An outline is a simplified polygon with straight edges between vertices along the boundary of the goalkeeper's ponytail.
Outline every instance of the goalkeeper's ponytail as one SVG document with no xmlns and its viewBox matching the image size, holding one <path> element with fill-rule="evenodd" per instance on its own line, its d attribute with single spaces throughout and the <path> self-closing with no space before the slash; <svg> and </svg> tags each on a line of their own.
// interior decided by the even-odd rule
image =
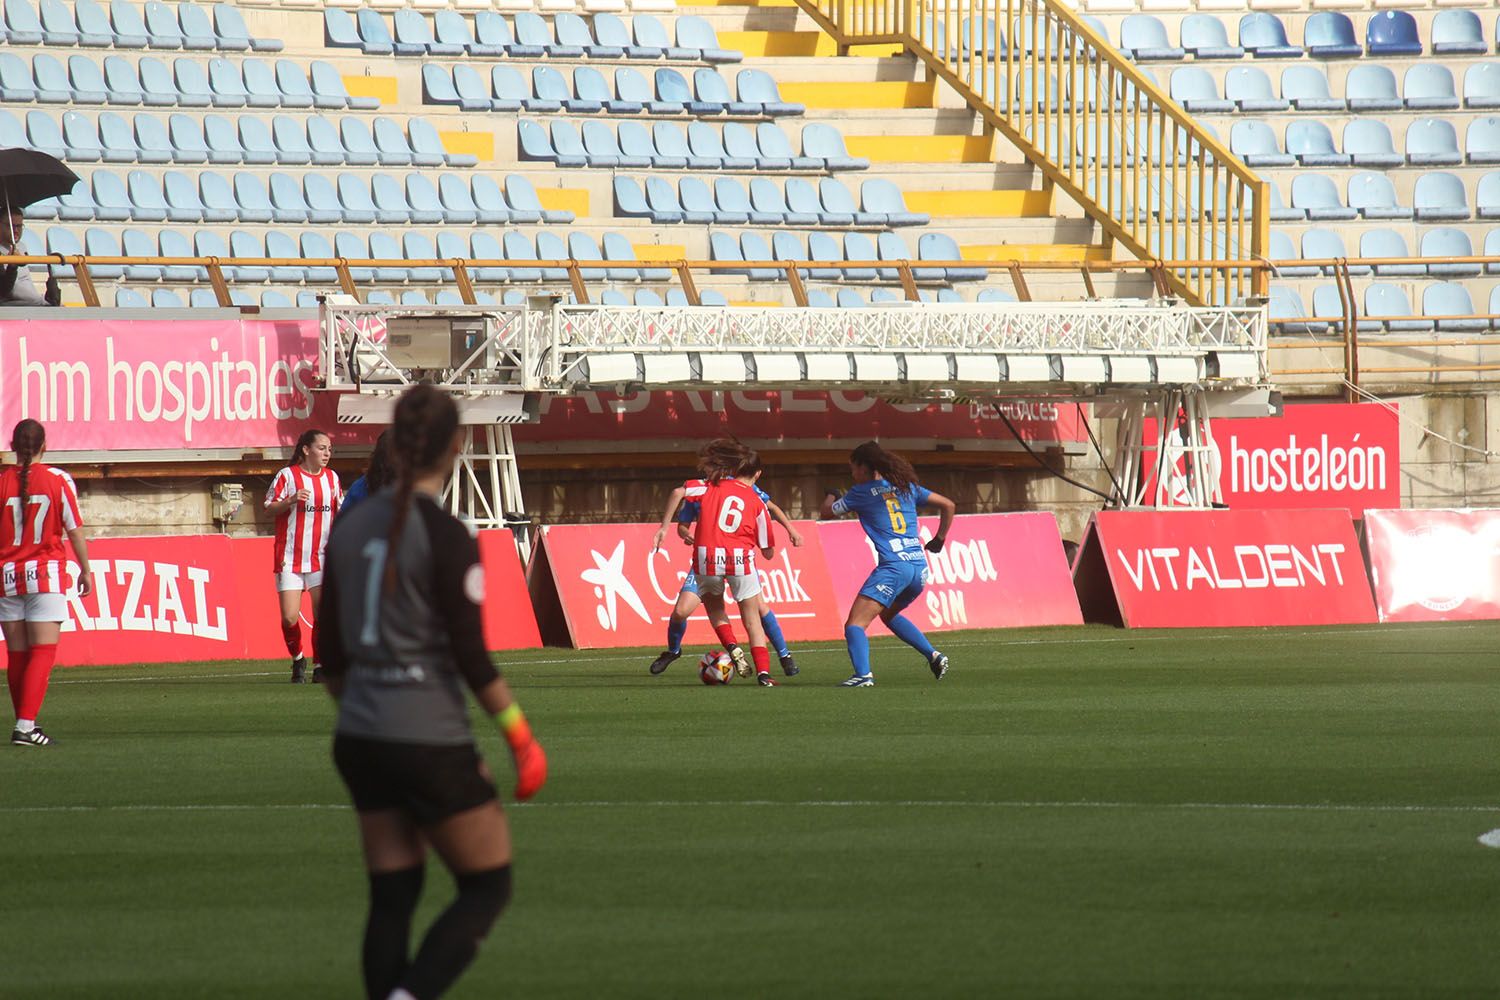
<svg viewBox="0 0 1500 1000">
<path fill-rule="evenodd" d="M 396 553 L 408 517 L 417 476 L 432 470 L 447 457 L 449 447 L 459 427 L 458 409 L 449 394 L 425 384 L 419 384 L 405 392 L 396 403 L 388 450 L 396 485 L 393 516 L 388 536 L 388 550 L 383 584 L 387 592 L 394 588 L 396 580 Z"/>
</svg>

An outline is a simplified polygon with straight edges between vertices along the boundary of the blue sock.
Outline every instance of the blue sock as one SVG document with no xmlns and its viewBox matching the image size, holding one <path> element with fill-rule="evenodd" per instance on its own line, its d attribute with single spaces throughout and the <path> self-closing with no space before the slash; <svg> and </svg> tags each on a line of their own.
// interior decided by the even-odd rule
<svg viewBox="0 0 1500 1000">
<path fill-rule="evenodd" d="M 675 617 L 669 619 L 667 631 L 668 651 L 680 654 L 687 625 L 686 619 L 678 621 Z"/>
<path fill-rule="evenodd" d="M 849 655 L 856 675 L 864 676 L 870 673 L 868 637 L 864 629 L 851 625 L 846 625 L 844 632 Z"/>
<path fill-rule="evenodd" d="M 774 612 L 767 610 L 762 616 L 761 620 L 769 645 L 779 658 L 785 658 L 791 655 L 786 645 L 785 639 Z"/>
<path fill-rule="evenodd" d="M 934 648 L 919 628 L 913 623 L 902 615 L 896 615 L 886 624 L 892 633 L 921 653 L 929 660 L 934 652 Z"/>
</svg>

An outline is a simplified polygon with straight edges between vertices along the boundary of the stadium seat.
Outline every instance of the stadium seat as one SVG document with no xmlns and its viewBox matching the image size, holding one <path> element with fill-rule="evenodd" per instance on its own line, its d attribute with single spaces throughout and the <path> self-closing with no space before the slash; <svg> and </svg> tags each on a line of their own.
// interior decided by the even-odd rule
<svg viewBox="0 0 1500 1000">
<path fill-rule="evenodd" d="M 172 70 L 174 85 L 177 91 L 177 105 L 185 107 L 207 107 L 213 104 L 213 93 L 203 67 L 191 58 L 179 58 L 174 60 Z"/>
<path fill-rule="evenodd" d="M 1476 119 L 1470 123 L 1465 138 L 1465 154 L 1469 163 L 1476 164 L 1500 163 L 1500 117 L 1492 116 Z"/>
<path fill-rule="evenodd" d="M 73 103 L 98 105 L 108 102 L 108 89 L 100 65 L 89 56 L 81 55 L 71 55 L 68 60 L 68 72 Z"/>
<path fill-rule="evenodd" d="M 1354 174 L 1348 181 L 1349 206 L 1365 219 L 1408 219 L 1412 217 L 1412 208 L 1398 204 L 1392 181 L 1385 175 L 1366 171 Z"/>
<path fill-rule="evenodd" d="M 1427 265 L 1427 273 L 1434 276 L 1447 277 L 1471 277 L 1481 274 L 1481 266 L 1473 263 L 1451 263 L 1453 258 L 1475 256 L 1471 240 L 1464 230 L 1451 227 L 1436 227 L 1422 232 L 1419 253 L 1422 258 L 1431 258 L 1432 262 Z"/>
<path fill-rule="evenodd" d="M 58 121 L 50 113 L 34 110 L 27 113 L 27 139 L 20 144 L 61 159 L 66 156 L 65 142 Z"/>
<path fill-rule="evenodd" d="M 1348 16 L 1337 11 L 1320 11 L 1311 15 L 1304 24 L 1304 46 L 1313 58 L 1327 59 L 1334 58 L 1357 58 L 1364 52 L 1355 35 L 1352 22 Z"/>
<path fill-rule="evenodd" d="M 295 63 L 287 59 L 278 59 L 274 65 L 275 84 L 280 94 L 280 105 L 289 108 L 309 108 L 314 106 L 314 98 L 303 70 Z"/>
<path fill-rule="evenodd" d="M 67 159 L 74 162 L 96 162 L 103 158 L 104 152 L 95 123 L 76 112 L 70 111 L 63 115 L 61 126 Z M 4 117 L 6 124 L 0 128 L 0 146 L 7 147 L 23 146 L 26 140 L 20 132 L 19 123 L 7 112 Z"/>
<path fill-rule="evenodd" d="M 698 59 L 711 63 L 722 63 L 739 62 L 742 58 L 740 53 L 721 48 L 713 27 L 702 16 L 679 16 L 675 21 L 676 50 L 685 53 L 681 58 Z"/>
<path fill-rule="evenodd" d="M 242 152 L 242 162 L 252 165 L 266 165 L 275 163 L 277 159 L 277 151 L 269 130 L 261 118 L 250 115 L 243 115 L 238 120 L 239 141 Z"/>
<path fill-rule="evenodd" d="M 786 169 L 818 171 L 826 168 L 823 159 L 799 155 L 793 147 L 789 138 L 779 125 L 773 122 L 762 122 L 756 126 L 754 136 L 760 155 L 757 159 L 757 168 L 762 169 Z"/>
<path fill-rule="evenodd" d="M 473 24 L 475 45 L 470 54 L 477 56 L 495 56 L 512 54 L 515 43 L 514 37 L 509 25 L 499 13 L 488 9 L 477 11 L 474 15 Z"/>
<path fill-rule="evenodd" d="M 824 169 L 832 171 L 868 169 L 870 162 L 867 158 L 849 156 L 843 137 L 837 129 L 829 125 L 815 123 L 804 126 L 801 135 L 802 154 L 807 159 L 822 159 Z"/>
<path fill-rule="evenodd" d="M 762 70 L 744 69 L 736 75 L 736 95 L 738 104 L 758 104 L 760 112 L 773 117 L 788 115 L 801 115 L 805 109 L 803 105 L 782 100 L 774 79 Z M 732 105 L 729 113 L 752 113 L 756 112 L 736 112 Z"/>
<path fill-rule="evenodd" d="M 339 146 L 343 151 L 342 160 L 349 165 L 358 166 L 366 166 L 381 163 L 381 152 L 376 146 L 368 125 L 361 117 L 347 116 L 340 120 L 338 135 Z M 325 142 L 329 141 L 325 135 Z"/>
<path fill-rule="evenodd" d="M 1414 311 L 1404 290 L 1399 286 L 1382 282 L 1374 282 L 1365 289 L 1364 314 L 1388 330 L 1395 332 L 1423 332 L 1432 330 L 1434 326 L 1433 320 L 1412 318 Z"/>
<path fill-rule="evenodd" d="M 563 12 L 555 15 L 553 19 L 553 29 L 555 33 L 555 42 L 548 53 L 551 58 L 580 58 L 586 55 L 593 57 L 593 51 L 596 43 L 587 23 L 577 13 Z"/>
<path fill-rule="evenodd" d="M 627 281 L 631 280 L 658 281 L 668 280 L 671 272 L 664 268 L 640 268 L 634 248 L 624 235 L 610 231 L 603 234 L 601 244 L 605 260 L 617 265 L 629 263 L 637 266 L 630 267 L 612 266 L 607 270 L 611 281 Z M 768 259 L 768 255 L 757 259 Z"/>
<path fill-rule="evenodd" d="M 1234 102 L 1220 98 L 1214 78 L 1204 69 L 1190 66 L 1174 69 L 1170 77 L 1169 86 L 1170 96 L 1190 112 L 1197 113 L 1210 113 L 1234 111 Z"/>
<path fill-rule="evenodd" d="M 172 50 L 185 48 L 186 39 L 182 32 L 174 11 L 159 0 L 147 0 L 143 9 L 148 46 L 155 49 L 167 49 Z"/>
<path fill-rule="evenodd" d="M 151 175 L 139 170 L 132 170 L 127 177 L 127 186 L 131 204 L 131 220 L 157 222 L 166 221 L 168 212 L 159 181 Z"/>
<path fill-rule="evenodd" d="M 39 0 L 39 24 L 41 35 L 41 43 L 50 46 L 71 46 L 83 44 L 73 12 L 59 0 Z M 107 37 L 102 43 L 96 40 L 89 44 L 93 45 L 109 45 Z M 7 25 L 6 38 L 10 39 L 10 27 Z"/>
<path fill-rule="evenodd" d="M 1298 293 L 1294 288 L 1274 283 L 1269 289 L 1268 312 L 1270 323 L 1286 333 L 1307 333 L 1312 331 L 1312 327 L 1305 321 L 1311 317 Z"/>
<path fill-rule="evenodd" d="M 1489 303 L 1489 312 L 1491 316 L 1496 318 L 1491 321 L 1493 325 L 1500 326 L 1500 283 L 1491 288 Z"/>
<path fill-rule="evenodd" d="M 1418 221 L 1464 221 L 1471 217 L 1466 191 L 1462 180 L 1454 174 L 1446 172 L 1428 172 L 1420 175 L 1416 181 L 1413 198 L 1415 216 Z"/>
<path fill-rule="evenodd" d="M 90 228 L 85 231 L 84 238 L 85 252 L 92 257 L 118 257 L 123 256 L 118 236 L 113 231 L 97 228 Z M 91 276 L 96 279 L 111 280 L 121 278 L 124 272 L 123 265 L 113 265 L 91 264 L 89 268 Z"/>
<path fill-rule="evenodd" d="M 108 7 L 114 48 L 146 48 L 148 42 L 147 33 L 143 19 L 131 0 L 112 0 Z"/>
<path fill-rule="evenodd" d="M 550 54 L 556 43 L 546 21 L 534 11 L 522 10 L 513 15 L 513 26 L 515 41 L 510 50 L 511 57 L 534 58 L 544 55 Z"/>
<path fill-rule="evenodd" d="M 312 161 L 312 151 L 308 144 L 307 135 L 302 123 L 290 116 L 278 115 L 273 118 L 271 124 L 272 139 L 275 147 L 276 162 L 285 165 L 306 165 Z"/>
<path fill-rule="evenodd" d="M 1463 163 L 1463 155 L 1459 148 L 1457 135 L 1451 122 L 1445 119 L 1427 118 L 1410 123 L 1406 133 L 1406 161 L 1415 166 L 1454 165 Z"/>
<path fill-rule="evenodd" d="M 210 51 L 225 48 L 213 26 L 210 16 L 204 8 L 194 2 L 183 2 L 176 5 L 176 14 L 183 37 L 183 49 L 190 51 Z"/>
<path fill-rule="evenodd" d="M 221 57 L 210 60 L 208 70 L 212 106 L 218 107 L 245 107 L 249 102 L 249 94 L 243 80 L 239 66 L 227 59 Z"/>
<path fill-rule="evenodd" d="M 1405 239 L 1399 232 L 1389 229 L 1373 229 L 1364 231 L 1361 235 L 1359 248 L 1361 257 L 1374 260 L 1407 258 L 1413 256 Z M 1425 265 L 1414 263 L 1388 263 L 1374 265 L 1373 270 L 1376 275 L 1384 277 L 1397 276 L 1423 276 L 1426 272 Z"/>
<path fill-rule="evenodd" d="M 542 220 L 539 212 L 517 210 L 507 202 L 505 194 L 490 176 L 483 174 L 476 174 L 470 180 L 471 195 L 482 220 L 489 218 L 517 223 L 533 223 Z"/>
<path fill-rule="evenodd" d="M 861 183 L 860 205 L 864 212 L 885 215 L 887 226 L 925 225 L 931 220 L 927 213 L 910 212 L 907 207 L 900 189 L 888 179 L 870 179 Z"/>
<path fill-rule="evenodd" d="M 48 52 L 39 52 L 32 56 L 31 71 L 34 83 L 29 99 L 45 103 L 69 103 L 73 98 L 73 89 L 63 63 Z"/>
<path fill-rule="evenodd" d="M 1421 55 L 1423 50 L 1415 20 L 1411 14 L 1402 10 L 1388 10 L 1372 14 L 1367 23 L 1366 40 L 1367 53 L 1372 56 L 1390 56 Z"/>
<path fill-rule="evenodd" d="M 118 288 L 115 292 L 115 308 L 136 308 L 143 309 L 150 308 L 150 304 L 140 292 L 129 288 Z"/>
<path fill-rule="evenodd" d="M 300 184 L 289 175 L 283 172 L 274 172 L 268 179 L 269 192 L 273 210 L 273 221 L 277 223 L 289 223 L 304 224 L 309 222 L 309 210 Z"/>
<path fill-rule="evenodd" d="M 1483 27 L 1477 14 L 1468 10 L 1443 10 L 1436 13 L 1431 25 L 1430 41 L 1432 53 L 1440 55 L 1451 54 L 1483 54 L 1489 51 L 1484 38 Z"/>
<path fill-rule="evenodd" d="M 1315 167 L 1348 166 L 1352 160 L 1350 154 L 1338 151 L 1327 125 L 1318 120 L 1300 121 L 1288 123 L 1286 134 L 1286 152 L 1304 166 Z"/>
<path fill-rule="evenodd" d="M 1293 155 L 1282 152 L 1274 132 L 1263 120 L 1247 119 L 1235 123 L 1230 134 L 1231 151 L 1242 158 L 1251 167 L 1291 165 L 1294 161 Z"/>
<path fill-rule="evenodd" d="M 169 228 L 160 230 L 157 235 L 158 249 L 161 256 L 168 258 L 186 258 L 195 256 L 189 237 L 183 232 Z M 169 281 L 208 281 L 208 273 L 205 267 L 194 265 L 163 265 L 162 272 L 163 279 Z"/>
<path fill-rule="evenodd" d="M 665 29 L 659 20 L 649 15 L 636 15 L 632 20 L 633 44 L 626 49 L 626 56 L 635 59 L 659 59 L 665 57 L 668 49 L 673 47 Z"/>
<path fill-rule="evenodd" d="M 1465 107 L 1473 109 L 1484 109 L 1500 107 L 1500 63 L 1489 62 L 1473 64 L 1465 71 L 1463 100 Z"/>
<path fill-rule="evenodd" d="M 376 10 L 366 7 L 358 10 L 354 16 L 356 43 L 365 53 L 373 55 L 391 55 L 395 50 L 394 39 L 381 14 Z M 325 19 L 325 33 L 329 26 Z"/>
<path fill-rule="evenodd" d="M 1347 207 L 1342 203 L 1332 180 L 1324 174 L 1303 173 L 1295 176 L 1292 183 L 1292 205 L 1303 210 L 1307 218 L 1316 221 L 1354 219 L 1358 213 L 1353 205 Z"/>
<path fill-rule="evenodd" d="M 1182 48 L 1199 60 L 1214 59 L 1239 59 L 1245 55 L 1244 47 L 1230 44 L 1224 22 L 1212 14 L 1194 13 L 1186 16 L 1180 25 L 1180 39 Z"/>
<path fill-rule="evenodd" d="M 72 18 L 76 26 L 78 38 L 77 44 L 87 47 L 106 48 L 115 44 L 114 32 L 104 8 L 94 0 L 74 0 Z M 57 30 L 66 33 L 66 23 L 65 12 L 51 11 L 49 16 L 50 3 L 44 3 L 42 9 L 44 31 Z"/>
<path fill-rule="evenodd" d="M 203 205 L 203 216 L 205 222 L 230 222 L 238 219 L 238 206 L 229 181 L 224 175 L 210 171 L 201 171 L 198 175 L 199 194 Z"/>
<path fill-rule="evenodd" d="M 1397 93 L 1395 76 L 1390 68 L 1380 64 L 1362 63 L 1353 67 L 1346 78 L 1344 91 L 1350 110 L 1357 112 L 1400 110 L 1403 103 Z"/>
<path fill-rule="evenodd" d="M 1342 139 L 1343 151 L 1350 156 L 1353 165 L 1368 167 L 1390 167 L 1402 165 L 1405 161 L 1403 155 L 1395 151 L 1390 130 L 1384 122 L 1376 118 L 1356 118 L 1345 127 Z"/>
<path fill-rule="evenodd" d="M 240 64 L 244 85 L 247 95 L 246 102 L 249 107 L 278 107 L 283 105 L 283 95 L 277 82 L 274 68 L 262 59 L 252 58 L 243 60 Z"/>
<path fill-rule="evenodd" d="M 1403 103 L 1408 110 L 1457 110 L 1460 105 L 1451 71 L 1446 66 L 1424 62 L 1408 70 L 1403 81 Z"/>
<path fill-rule="evenodd" d="M 214 29 L 218 37 L 219 49 L 241 51 L 248 49 L 255 51 L 274 52 L 282 50 L 283 46 L 281 40 L 257 38 L 250 35 L 238 10 L 232 3 L 216 3 L 213 8 Z"/>
<path fill-rule="evenodd" d="M 1288 42 L 1284 25 L 1274 15 L 1262 12 L 1253 12 L 1243 16 L 1239 22 L 1238 31 L 1239 45 L 1256 58 L 1296 58 L 1304 55 L 1303 49 Z"/>
<path fill-rule="evenodd" d="M 1500 258 L 1500 229 L 1490 229 L 1486 235 L 1483 246 L 1482 256 Z M 1490 263 L 1485 265 L 1485 272 L 1491 274 L 1500 273 L 1500 263 Z M 1495 312 L 1494 305 L 1494 298 L 1491 298 L 1491 312 Z"/>
<path fill-rule="evenodd" d="M 1166 28 L 1159 19 L 1149 14 L 1131 14 L 1122 21 L 1119 49 L 1128 57 L 1136 61 L 1182 60 L 1187 52 L 1183 47 L 1172 45 L 1167 35 Z"/>
<path fill-rule="evenodd" d="M 383 166 L 410 166 L 414 161 L 407 134 L 399 123 L 389 117 L 381 116 L 373 120 L 373 140 L 379 163 Z M 429 166 L 436 163 L 429 159 Z"/>
<path fill-rule="evenodd" d="M 964 259 L 957 243 L 950 235 L 943 233 L 925 233 L 918 238 L 918 260 L 957 261 Z M 946 280 L 950 282 L 984 280 L 989 274 L 984 268 L 950 266 L 946 268 L 928 269 L 939 272 L 939 280 Z"/>
<path fill-rule="evenodd" d="M 239 207 L 239 221 L 250 223 L 269 223 L 275 219 L 276 211 L 270 201 L 265 185 L 258 175 L 242 171 L 235 174 L 233 178 L 233 187 L 235 200 Z"/>
<path fill-rule="evenodd" d="M 83 255 L 83 246 L 77 235 L 71 227 L 53 226 L 47 230 L 45 245 L 45 253 L 66 256 Z M 53 276 L 61 278 L 70 276 L 71 268 L 61 264 L 54 264 L 49 266 L 49 273 Z"/>
<path fill-rule="evenodd" d="M 1257 66 L 1230 67 L 1225 76 L 1225 97 L 1242 112 L 1266 112 L 1288 110 L 1289 102 L 1275 94 L 1269 76 Z"/>
<path fill-rule="evenodd" d="M 118 175 L 105 171 L 95 171 L 90 178 L 93 207 L 92 217 L 99 221 L 128 221 L 132 216 L 132 206 L 124 184 Z M 59 217 L 68 218 L 60 210 Z"/>
<path fill-rule="evenodd" d="M 1311 228 L 1302 234 L 1301 257 L 1306 260 L 1335 260 L 1347 258 L 1348 254 L 1342 237 L 1337 230 L 1317 228 Z M 1309 276 L 1318 272 L 1333 273 L 1332 266 L 1317 267 L 1285 268 L 1280 272 L 1282 277 L 1292 277 Z"/>
</svg>

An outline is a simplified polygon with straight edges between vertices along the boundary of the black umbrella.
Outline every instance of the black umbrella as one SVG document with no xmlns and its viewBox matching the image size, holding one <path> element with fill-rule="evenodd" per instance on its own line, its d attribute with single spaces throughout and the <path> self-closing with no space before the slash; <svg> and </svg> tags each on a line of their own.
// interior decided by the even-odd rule
<svg viewBox="0 0 1500 1000">
<path fill-rule="evenodd" d="M 12 148 L 0 150 L 0 198 L 9 209 L 20 209 L 39 201 L 69 193 L 79 181 L 78 176 L 54 156 L 33 149 Z"/>
</svg>

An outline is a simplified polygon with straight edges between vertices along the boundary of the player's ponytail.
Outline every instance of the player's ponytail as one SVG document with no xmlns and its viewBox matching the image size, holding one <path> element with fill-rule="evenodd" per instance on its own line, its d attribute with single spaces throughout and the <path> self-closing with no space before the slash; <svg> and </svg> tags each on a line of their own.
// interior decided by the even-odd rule
<svg viewBox="0 0 1500 1000">
<path fill-rule="evenodd" d="M 417 385 L 405 392 L 396 403 L 388 450 L 396 485 L 394 513 L 389 531 L 384 586 L 387 592 L 394 588 L 396 580 L 396 552 L 408 517 L 417 476 L 431 471 L 447 456 L 449 447 L 460 425 L 457 406 L 448 394 L 429 385 Z"/>
<path fill-rule="evenodd" d="M 855 448 L 850 456 L 850 463 L 868 468 L 877 476 L 886 480 L 899 492 L 905 493 L 918 483 L 918 478 L 915 470 L 909 462 L 900 456 L 885 450 L 877 441 L 869 441 Z"/>
<path fill-rule="evenodd" d="M 16 456 L 19 478 L 19 495 L 23 506 L 29 497 L 29 473 L 31 464 L 44 450 L 46 442 L 44 427 L 37 421 L 29 418 L 18 421 L 13 430 L 10 447 Z"/>
<path fill-rule="evenodd" d="M 749 465 L 759 468 L 759 457 L 754 451 L 733 438 L 713 439 L 700 448 L 697 468 L 701 477 L 710 482 L 749 474 L 740 470 Z"/>
</svg>

